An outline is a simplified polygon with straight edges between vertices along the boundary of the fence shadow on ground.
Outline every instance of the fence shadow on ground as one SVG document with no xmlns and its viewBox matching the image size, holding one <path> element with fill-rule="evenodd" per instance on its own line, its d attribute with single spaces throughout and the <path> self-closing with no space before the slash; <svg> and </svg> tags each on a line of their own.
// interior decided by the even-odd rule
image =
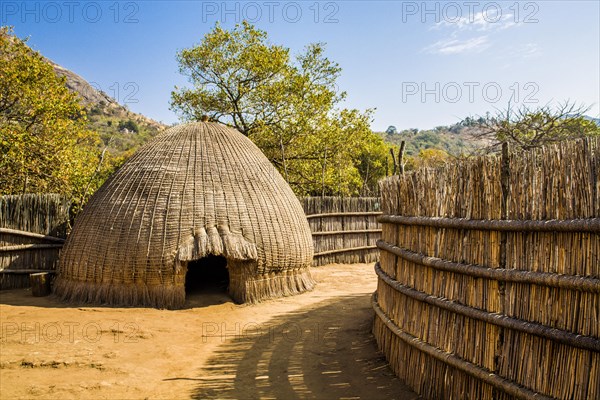
<svg viewBox="0 0 600 400">
<path fill-rule="evenodd" d="M 223 343 L 197 377 L 173 377 L 166 380 L 192 380 L 200 382 L 192 396 L 197 399 L 218 398 L 252 399 L 259 398 L 305 399 L 312 398 L 419 399 L 394 374 L 377 348 L 371 332 L 373 313 L 370 307 L 370 294 L 355 296 L 343 296 L 321 302 L 309 308 L 276 317 L 264 324 L 248 324 L 236 327 L 228 327 L 227 337 L 221 336 Z"/>
</svg>

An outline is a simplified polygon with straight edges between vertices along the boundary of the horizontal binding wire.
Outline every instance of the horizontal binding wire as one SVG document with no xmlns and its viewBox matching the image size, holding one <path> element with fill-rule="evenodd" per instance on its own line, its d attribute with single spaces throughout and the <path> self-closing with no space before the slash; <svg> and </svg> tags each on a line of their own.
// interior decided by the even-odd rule
<svg viewBox="0 0 600 400">
<path fill-rule="evenodd" d="M 24 269 L 3 269 L 5 270 L 0 270 L 0 275 L 5 274 L 18 275 L 22 275 L 36 273 L 48 273 L 52 274 L 56 273 L 56 270 L 52 270 Z"/>
<path fill-rule="evenodd" d="M 0 253 L 5 252 L 10 252 L 27 250 L 31 250 L 48 249 L 55 248 L 59 249 L 64 246 L 61 244 L 26 244 L 22 245 L 18 245 L 6 246 L 0 247 Z"/>
<path fill-rule="evenodd" d="M 434 257 L 432 257 L 406 250 L 382 240 L 377 240 L 377 247 L 382 250 L 398 256 L 410 262 L 439 270 L 457 273 L 474 277 L 490 279 L 501 281 L 533 284 L 550 287 L 554 287 L 596 293 L 600 293 L 600 279 L 589 277 L 568 275 L 542 272 L 508 269 L 490 268 L 474 264 L 468 264 L 453 262 Z"/>
<path fill-rule="evenodd" d="M 39 234 L 31 232 L 13 229 L 5 228 L 0 228 L 0 234 L 10 234 L 20 236 L 42 239 L 49 241 L 63 243 L 65 242 L 65 239 L 47 235 Z"/>
<path fill-rule="evenodd" d="M 351 234 L 372 233 L 380 233 L 383 231 L 380 229 L 364 229 L 362 230 L 356 230 L 328 231 L 312 232 L 312 235 L 315 236 L 336 235 L 341 234 Z"/>
<path fill-rule="evenodd" d="M 307 220 L 308 219 L 314 218 L 331 217 L 338 217 L 367 216 L 377 216 L 382 215 L 382 212 L 370 212 L 364 211 L 366 212 L 342 212 L 326 213 L 306 215 Z"/>
<path fill-rule="evenodd" d="M 330 250 L 317 253 L 314 254 L 314 257 L 322 256 L 332 254 L 357 251 L 364 250 L 378 249 L 376 245 L 371 245 L 369 246 L 365 246 L 349 248 L 341 249 Z"/>
<path fill-rule="evenodd" d="M 540 337 L 571 346 L 591 351 L 600 352 L 600 340 L 592 337 L 574 334 L 563 330 L 546 326 L 538 323 L 521 320 L 496 313 L 492 313 L 437 297 L 403 285 L 388 275 L 383 271 L 378 263 L 375 264 L 375 270 L 379 278 L 398 292 L 408 297 L 464 316 L 482 321 L 506 328 Z"/>
<path fill-rule="evenodd" d="M 408 225 L 427 226 L 441 228 L 476 230 L 507 231 L 559 232 L 583 232 L 600 233 L 600 218 L 579 219 L 565 220 L 474 220 L 463 218 L 423 217 L 422 216 L 416 217 L 396 215 L 381 215 L 377 221 L 381 223 L 389 223 L 401 225 Z"/>
<path fill-rule="evenodd" d="M 453 354 L 441 350 L 425 342 L 420 339 L 405 332 L 392 321 L 379 306 L 377 302 L 376 291 L 372 297 L 371 302 L 376 315 L 386 326 L 392 333 L 404 342 L 409 345 L 439 361 L 457 369 L 506 393 L 519 399 L 532 400 L 551 400 L 552 398 L 518 385 L 512 381 L 495 374 L 491 371 L 473 364 Z"/>
</svg>

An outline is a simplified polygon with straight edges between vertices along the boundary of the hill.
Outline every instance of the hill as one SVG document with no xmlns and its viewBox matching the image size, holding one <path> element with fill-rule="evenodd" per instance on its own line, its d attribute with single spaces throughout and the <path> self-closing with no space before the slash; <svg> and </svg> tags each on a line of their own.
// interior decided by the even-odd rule
<svg viewBox="0 0 600 400">
<path fill-rule="evenodd" d="M 489 143 L 485 140 L 473 138 L 482 129 L 476 124 L 470 124 L 462 121 L 450 126 L 439 126 L 433 129 L 426 130 L 412 129 L 406 129 L 395 133 L 377 132 L 387 143 L 399 146 L 402 141 L 406 142 L 405 154 L 409 156 L 417 156 L 421 150 L 430 149 L 437 149 L 442 150 L 454 156 L 467 155 L 472 153 L 484 147 Z"/>
<path fill-rule="evenodd" d="M 57 75 L 65 77 L 67 88 L 79 94 L 82 104 L 87 111 L 90 129 L 99 133 L 108 152 L 116 158 L 129 154 L 167 127 L 166 125 L 151 119 L 143 115 L 132 112 L 102 91 L 96 89 L 82 77 L 71 71 L 47 59 L 54 69 Z"/>
</svg>

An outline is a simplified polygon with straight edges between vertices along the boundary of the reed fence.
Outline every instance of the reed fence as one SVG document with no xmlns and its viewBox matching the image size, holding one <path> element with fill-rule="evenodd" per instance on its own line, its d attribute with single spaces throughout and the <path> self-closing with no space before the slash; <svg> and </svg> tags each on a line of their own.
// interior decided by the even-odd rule
<svg viewBox="0 0 600 400">
<path fill-rule="evenodd" d="M 56 194 L 28 194 L 20 196 L 0 196 L 0 289 L 20 288 L 29 286 L 29 274 L 38 272 L 55 271 L 58 259 L 59 251 L 66 236 L 69 216 L 70 201 Z"/>
<path fill-rule="evenodd" d="M 511 153 L 505 145 L 502 156 L 478 158 L 437 169 L 423 169 L 405 175 L 388 178 L 380 183 L 382 198 L 382 239 L 376 243 L 381 250 L 380 262 L 376 265 L 378 288 L 372 301 L 376 316 L 373 330 L 378 343 L 396 374 L 426 399 L 550 399 L 600 399 L 600 138 L 595 138 L 546 147 L 525 153 Z"/>
<path fill-rule="evenodd" d="M 379 251 L 376 244 L 381 234 L 381 226 L 377 221 L 377 217 L 381 215 L 380 206 L 380 199 L 375 197 L 348 198 L 334 197 L 309 197 L 300 199 L 309 223 L 313 237 L 314 253 L 313 265 L 318 266 L 333 263 L 356 263 L 373 262 L 378 259 Z"/>
</svg>

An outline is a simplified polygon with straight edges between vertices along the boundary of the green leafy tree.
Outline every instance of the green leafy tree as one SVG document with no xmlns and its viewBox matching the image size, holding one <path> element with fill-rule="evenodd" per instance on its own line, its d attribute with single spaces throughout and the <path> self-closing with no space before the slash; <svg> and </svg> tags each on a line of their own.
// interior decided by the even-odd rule
<svg viewBox="0 0 600 400">
<path fill-rule="evenodd" d="M 65 79 L 57 77 L 51 65 L 38 53 L 30 49 L 24 41 L 14 35 L 11 28 L 2 27 L 0 34 L 0 194 L 14 194 L 38 192 L 51 192 L 65 194 L 83 203 L 100 183 L 102 173 L 98 135 L 86 128 L 86 115 L 78 101 L 78 97 L 65 86 Z"/>
<path fill-rule="evenodd" d="M 303 53 L 292 59 L 289 48 L 269 43 L 266 32 L 257 29 L 244 21 L 229 32 L 218 25 L 204 37 L 199 45 L 182 51 L 177 55 L 181 73 L 188 77 L 193 86 L 189 88 L 176 88 L 172 95 L 171 107 L 188 120 L 201 120 L 203 116 L 234 127 L 254 141 L 278 169 L 298 194 L 327 195 L 335 194 L 352 195 L 367 191 L 363 186 L 375 187 L 376 180 L 383 175 L 379 166 L 385 164 L 385 151 L 374 151 L 372 142 L 382 146 L 381 139 L 369 129 L 371 113 L 354 110 L 339 109 L 339 103 L 345 99 L 345 92 L 338 93 L 335 83 L 341 71 L 339 66 L 325 57 L 323 43 L 309 44 Z M 364 160 L 368 154 L 381 159 Z"/>
<path fill-rule="evenodd" d="M 423 167 L 436 168 L 444 165 L 450 160 L 450 156 L 444 151 L 439 149 L 429 148 L 420 151 L 418 157 L 414 159 L 415 164 L 415 168 Z"/>
</svg>

